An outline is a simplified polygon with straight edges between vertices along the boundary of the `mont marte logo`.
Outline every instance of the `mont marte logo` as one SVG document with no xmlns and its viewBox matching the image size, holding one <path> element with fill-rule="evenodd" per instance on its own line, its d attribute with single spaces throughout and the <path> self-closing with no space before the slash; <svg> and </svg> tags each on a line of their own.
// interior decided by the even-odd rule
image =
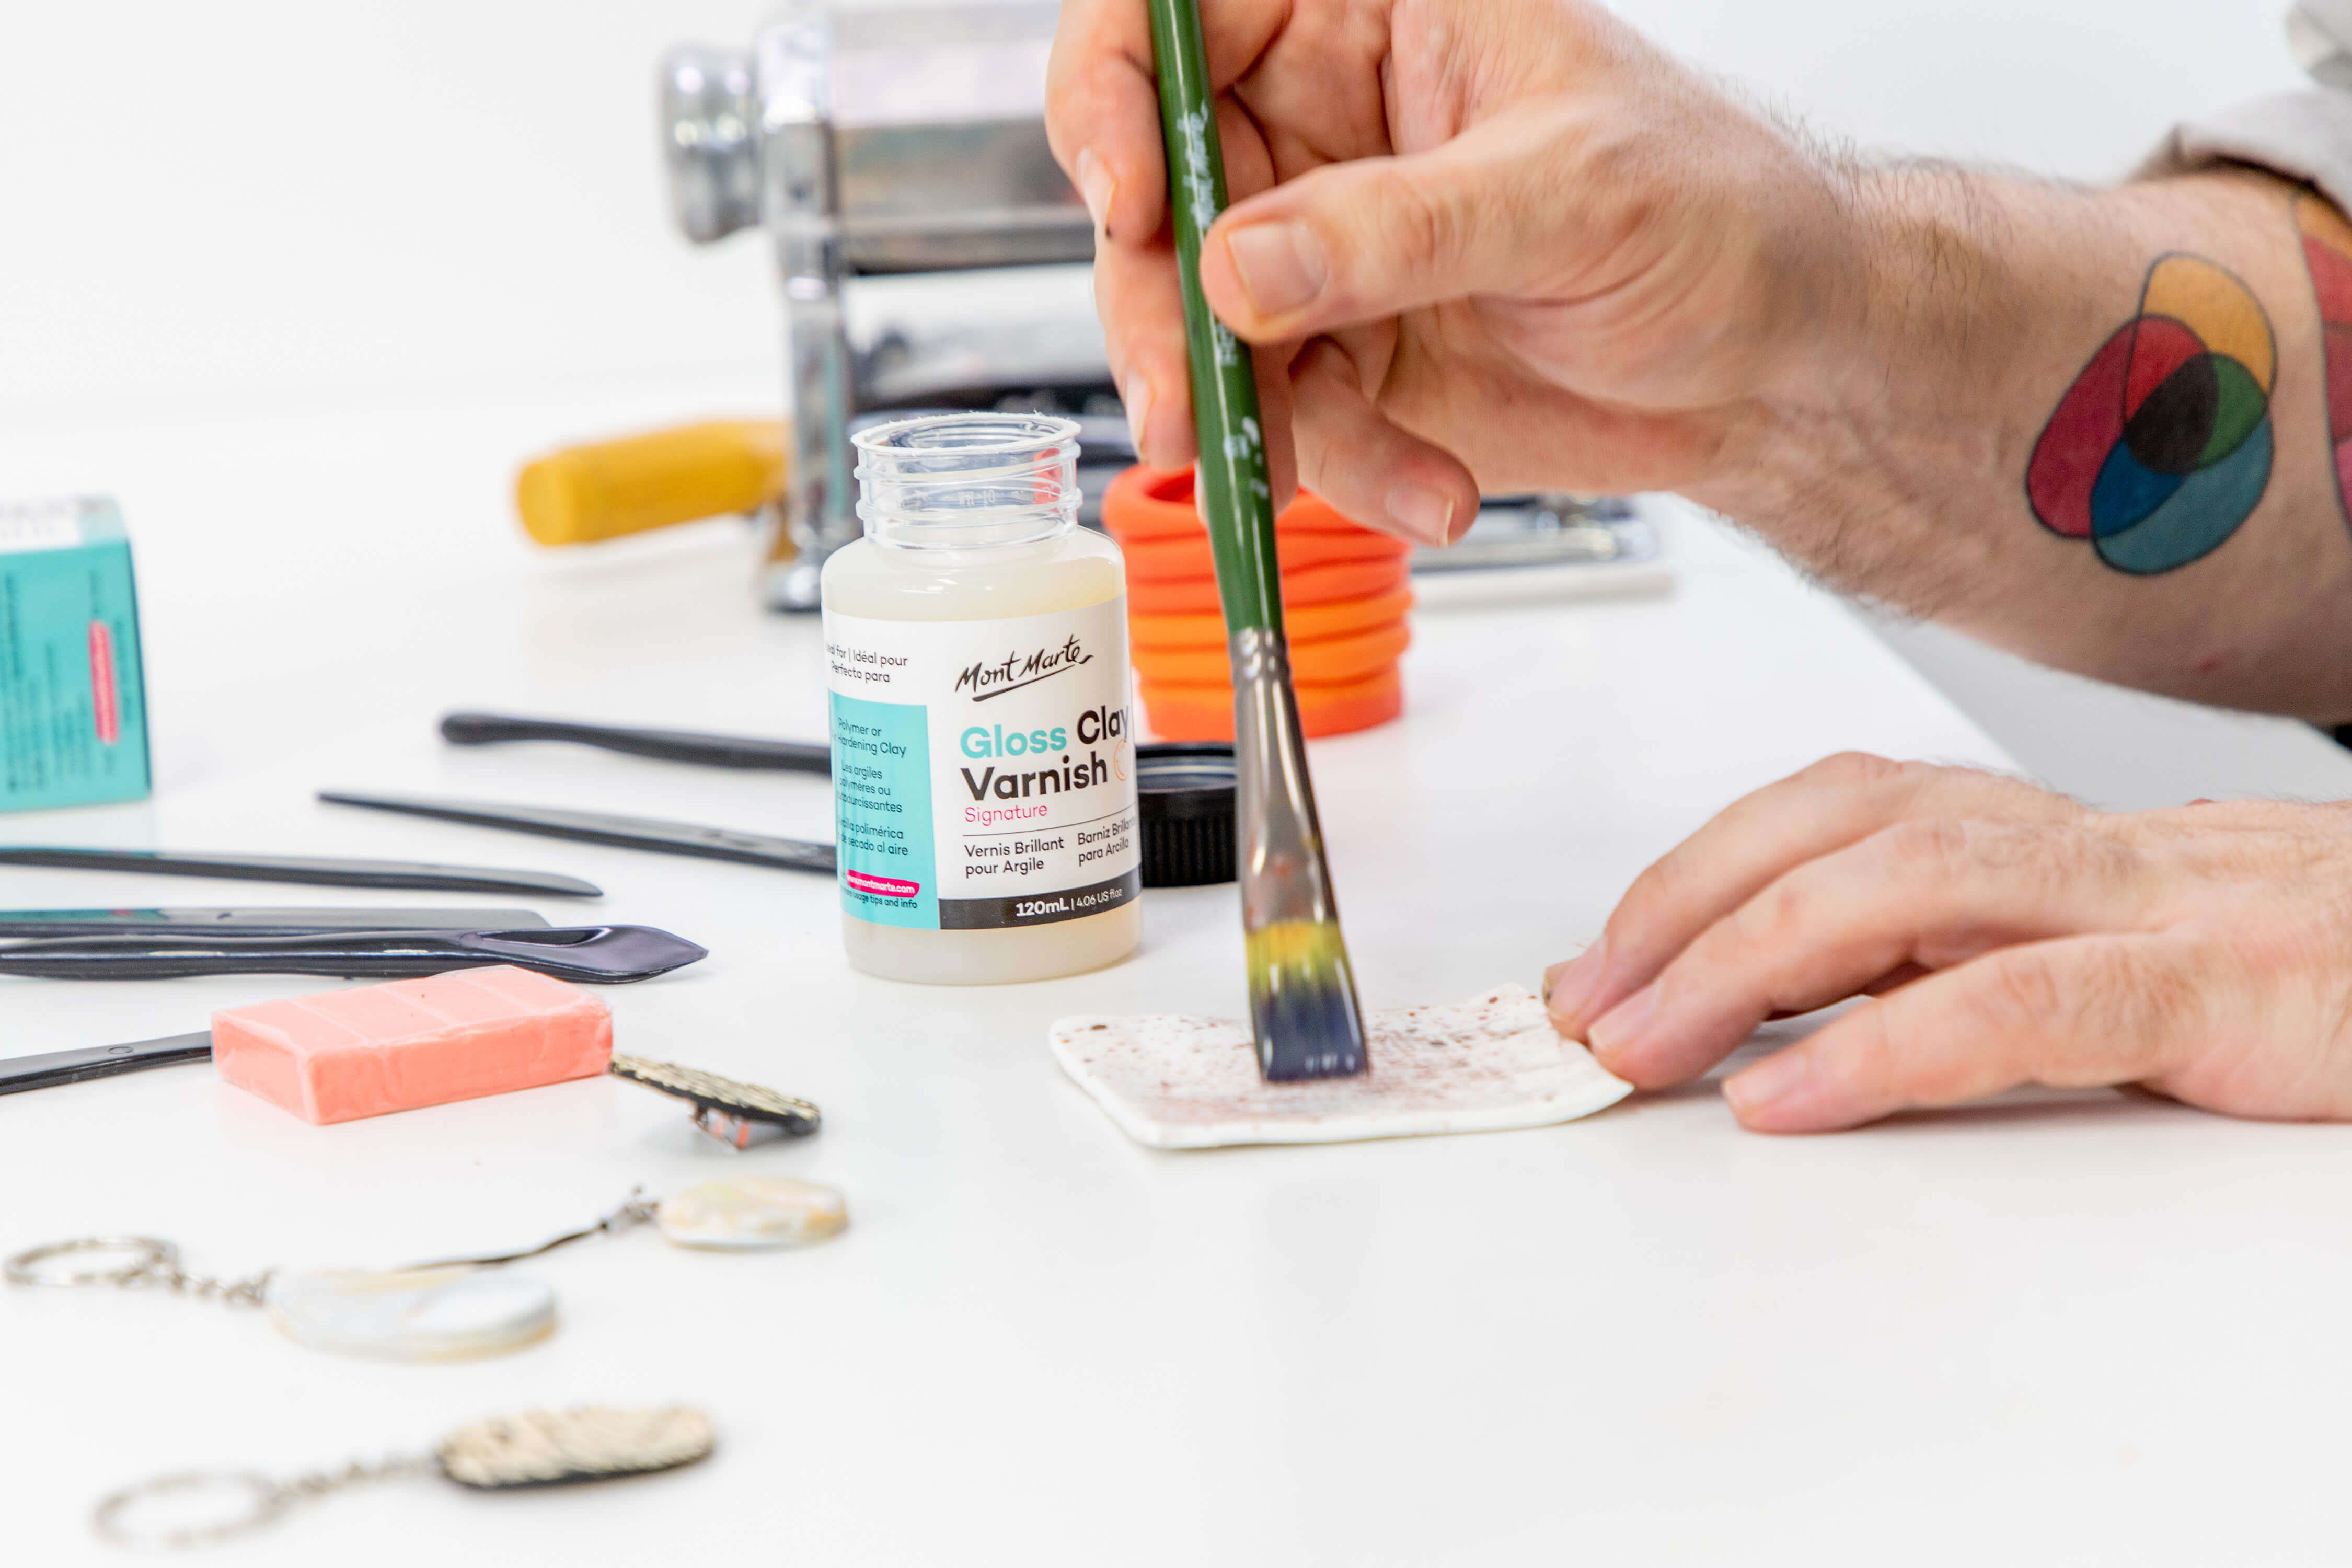
<svg viewBox="0 0 2352 1568">
<path fill-rule="evenodd" d="M 953 689 L 955 692 L 968 694 L 976 704 L 1037 683 L 1091 662 L 1092 656 L 1083 650 L 1079 637 L 1074 633 L 1059 647 L 1045 647 L 1029 653 L 1011 652 L 1000 662 L 979 661 L 959 672 Z"/>
</svg>

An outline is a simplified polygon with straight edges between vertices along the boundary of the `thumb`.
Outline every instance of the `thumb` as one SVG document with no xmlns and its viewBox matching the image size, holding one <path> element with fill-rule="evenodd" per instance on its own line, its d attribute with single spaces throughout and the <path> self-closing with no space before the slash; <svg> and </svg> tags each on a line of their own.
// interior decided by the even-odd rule
<svg viewBox="0 0 2352 1568">
<path fill-rule="evenodd" d="M 1525 128 L 1490 121 L 1427 153 L 1349 160 L 1314 170 L 1229 208 L 1207 235 L 1201 263 L 1202 283 L 1212 309 L 1237 335 L 1257 343 L 1293 340 L 1384 319 L 1424 305 L 1514 286 L 1532 258 L 1557 254 L 1558 242 L 1536 229 L 1553 226 L 1540 211 L 1553 203 L 1538 199 L 1545 182 Z"/>
</svg>

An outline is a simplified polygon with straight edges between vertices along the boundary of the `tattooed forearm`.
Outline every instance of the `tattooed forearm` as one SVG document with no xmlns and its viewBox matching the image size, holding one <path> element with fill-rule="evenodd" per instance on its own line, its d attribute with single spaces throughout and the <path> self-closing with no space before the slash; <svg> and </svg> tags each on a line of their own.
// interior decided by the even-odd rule
<svg viewBox="0 0 2352 1568">
<path fill-rule="evenodd" d="M 2352 226 L 2332 205 L 2314 192 L 2305 191 L 2296 197 L 2295 213 L 2306 268 L 2314 289 L 2321 331 L 2324 379 L 2331 465 L 2339 507 L 2352 522 Z"/>
<path fill-rule="evenodd" d="M 2228 270 L 2194 256 L 2160 257 L 2146 278 L 2137 313 L 2107 341 L 2072 384 L 2038 440 L 2026 474 L 2029 500 L 2039 521 L 2062 536 L 2086 539 L 2107 565 L 2136 575 L 2165 573 L 2195 562 L 2226 542 L 2259 503 L 2270 479 L 2274 447 L 2268 410 L 2277 356 L 2270 322 L 2248 289 Z"/>
</svg>

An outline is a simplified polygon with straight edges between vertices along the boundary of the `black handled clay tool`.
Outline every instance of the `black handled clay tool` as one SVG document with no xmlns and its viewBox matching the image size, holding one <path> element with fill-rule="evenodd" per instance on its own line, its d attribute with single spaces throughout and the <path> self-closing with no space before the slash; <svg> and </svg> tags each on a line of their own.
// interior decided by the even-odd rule
<svg viewBox="0 0 2352 1568">
<path fill-rule="evenodd" d="M 45 846 L 0 847 L 0 864 L 324 886 L 501 893 L 531 893 L 580 898 L 602 898 L 604 890 L 591 883 L 556 873 L 389 861 L 73 847 Z"/>
<path fill-rule="evenodd" d="M 1369 1066 L 1364 1033 L 1320 836 L 1289 664 L 1279 588 L 1276 530 L 1252 355 L 1210 311 L 1198 276 L 1204 235 L 1226 203 L 1225 175 L 1196 0 L 1150 0 L 1150 10 L 1199 452 L 1200 510 L 1209 533 L 1228 635 L 1235 701 L 1238 858 L 1255 1043 L 1264 1079 L 1284 1080 L 1353 1075 Z"/>
<path fill-rule="evenodd" d="M 835 846 L 671 821 L 602 813 L 436 797 L 326 791 L 317 797 L 325 802 L 552 837 L 662 853 L 739 862 L 832 876 L 836 871 Z"/>
<path fill-rule="evenodd" d="M 361 978 L 401 978 L 497 965 L 513 965 L 578 984 L 618 984 L 652 978 L 707 957 L 706 949 L 667 931 L 640 925 L 464 931 L 440 930 L 310 932 L 289 935 L 183 935 L 151 933 L 33 940 L 0 946 L 0 974 L 76 980 L 137 980 L 221 974 L 296 974 Z"/>
<path fill-rule="evenodd" d="M 475 712 L 453 712 L 442 718 L 441 735 L 452 744 L 470 745 L 524 741 L 566 742 L 656 759 L 745 770 L 792 771 L 830 775 L 830 749 L 825 744 L 681 731 L 605 725 Z"/>
<path fill-rule="evenodd" d="M 192 935 L 216 933 L 245 935 L 280 935 L 311 931 L 413 930 L 459 931 L 545 929 L 549 922 L 533 911 L 515 909 L 254 908 L 178 908 L 0 910 L 0 940 L 135 933 Z"/>
<path fill-rule="evenodd" d="M 209 1059 L 213 1051 L 209 1030 L 189 1034 L 105 1047 L 71 1049 L 0 1061 L 0 1095 L 49 1088 L 105 1077 Z"/>
</svg>

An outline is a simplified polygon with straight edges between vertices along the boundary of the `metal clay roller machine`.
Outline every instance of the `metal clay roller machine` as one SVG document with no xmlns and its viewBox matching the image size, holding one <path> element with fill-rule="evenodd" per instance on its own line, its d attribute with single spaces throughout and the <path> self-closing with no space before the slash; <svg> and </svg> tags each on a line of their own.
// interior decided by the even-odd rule
<svg viewBox="0 0 2352 1568">
<path fill-rule="evenodd" d="M 803 2 L 759 35 L 749 52 L 681 47 L 664 62 L 662 115 L 675 215 L 685 235 L 700 244 L 761 226 L 774 247 L 782 297 L 793 419 L 764 595 L 779 610 L 815 610 L 823 562 L 858 536 L 850 434 L 863 414 L 946 407 L 1079 415 L 1094 497 L 1133 456 L 1083 278 L 1093 255 L 1091 219 L 1049 151 L 1043 118 L 1045 66 L 1059 9 L 1049 0 L 880 7 Z M 915 275 L 961 273 L 953 310 L 920 309 L 927 292 Z M 883 286 L 850 310 L 862 279 L 908 279 Z"/>
<path fill-rule="evenodd" d="M 761 594 L 776 610 L 814 611 L 824 562 L 862 531 L 855 512 L 851 435 L 865 424 L 920 410 L 972 409 L 1066 415 L 1080 421 L 1081 522 L 1099 527 L 1102 493 L 1135 457 L 1084 278 L 1094 253 L 1091 222 L 1079 196 L 1050 154 L 1043 115 L 1046 63 L 1059 8 L 1050 0 L 874 5 L 797 0 L 745 50 L 681 46 L 662 62 L 661 123 L 676 222 L 698 245 L 761 228 L 774 249 L 785 332 L 792 421 L 736 418 L 645 433 L 542 456 L 521 472 L 516 500 L 527 529 L 544 544 L 577 544 L 731 511 L 753 514 L 768 531 Z M 1449 552 L 1414 551 L 1415 590 L 1425 603 L 1653 591 L 1667 584 L 1650 525 L 1620 500 L 1546 495 L 1490 499 L 1469 537 Z"/>
</svg>

